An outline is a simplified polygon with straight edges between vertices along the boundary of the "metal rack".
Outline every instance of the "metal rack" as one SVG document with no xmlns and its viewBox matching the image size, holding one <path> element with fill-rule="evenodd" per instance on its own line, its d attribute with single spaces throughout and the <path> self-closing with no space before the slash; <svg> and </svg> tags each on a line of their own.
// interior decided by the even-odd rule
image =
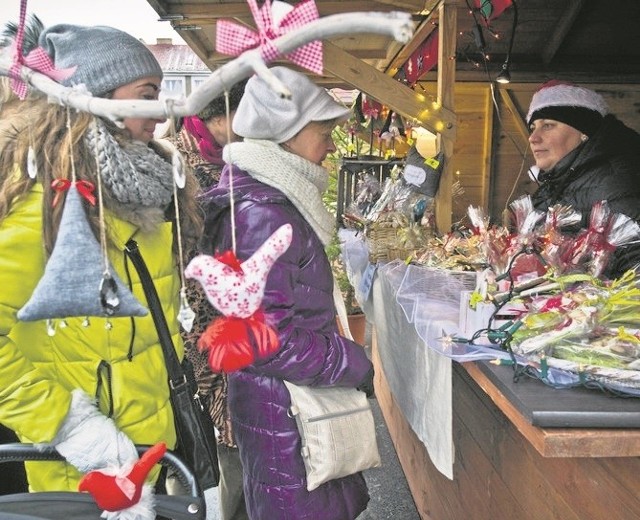
<svg viewBox="0 0 640 520">
<path fill-rule="evenodd" d="M 343 214 L 345 210 L 354 199 L 356 195 L 357 181 L 359 176 L 369 173 L 375 176 L 381 184 L 389 177 L 394 166 L 400 166 L 404 163 L 404 158 L 385 159 L 375 156 L 362 156 L 358 157 L 343 157 L 338 174 L 337 197 L 337 210 L 336 212 L 337 226 L 340 227 L 344 224 L 343 219 Z"/>
</svg>

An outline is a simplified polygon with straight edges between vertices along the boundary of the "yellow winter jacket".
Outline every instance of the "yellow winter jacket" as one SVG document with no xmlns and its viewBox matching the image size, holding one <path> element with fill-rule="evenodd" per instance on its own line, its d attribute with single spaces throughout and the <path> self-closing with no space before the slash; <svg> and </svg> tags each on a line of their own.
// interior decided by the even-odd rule
<svg viewBox="0 0 640 520">
<path fill-rule="evenodd" d="M 49 442 L 54 438 L 69 408 L 71 390 L 78 388 L 97 398 L 101 412 L 112 417 L 118 427 L 137 444 L 152 444 L 164 440 L 171 449 L 175 444 L 175 432 L 163 354 L 150 314 L 141 318 L 110 318 L 111 329 L 104 318 L 91 317 L 89 326 L 85 326 L 81 317 L 55 321 L 55 335 L 48 335 L 46 321 L 22 322 L 17 320 L 16 313 L 26 303 L 43 274 L 45 259 L 42 234 L 42 186 L 38 184 L 15 204 L 9 215 L 0 222 L 0 422 L 17 432 L 22 442 Z M 113 243 L 108 252 L 111 264 L 125 284 L 131 279 L 133 293 L 146 308 L 147 303 L 134 266 L 125 257 L 124 246 L 130 238 L 136 240 L 155 283 L 180 359 L 183 355 L 176 317 L 179 303 L 180 279 L 171 250 L 172 238 L 171 223 L 164 223 L 153 233 L 144 233 L 132 225 L 107 214 L 107 229 Z M 55 490 L 76 491 L 80 474 L 71 466 L 58 462 L 27 463 L 30 489 L 34 491 Z"/>
</svg>

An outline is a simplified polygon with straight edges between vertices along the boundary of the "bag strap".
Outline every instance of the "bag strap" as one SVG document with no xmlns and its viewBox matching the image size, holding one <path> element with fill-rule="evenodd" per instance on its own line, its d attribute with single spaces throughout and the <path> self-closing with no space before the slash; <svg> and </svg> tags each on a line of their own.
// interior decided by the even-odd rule
<svg viewBox="0 0 640 520">
<path fill-rule="evenodd" d="M 165 359 L 166 366 L 169 376 L 171 388 L 173 388 L 186 382 L 186 377 L 178 358 L 161 304 L 160 300 L 151 276 L 137 244 L 136 240 L 130 239 L 125 246 L 125 252 L 132 262 L 138 273 L 147 301 L 148 306 L 156 328 Z"/>
<path fill-rule="evenodd" d="M 353 337 L 349 327 L 348 320 L 345 303 L 337 281 L 336 281 L 334 277 L 334 285 L 333 296 L 339 322 L 341 326 L 342 330 L 344 336 L 353 341 Z"/>
</svg>

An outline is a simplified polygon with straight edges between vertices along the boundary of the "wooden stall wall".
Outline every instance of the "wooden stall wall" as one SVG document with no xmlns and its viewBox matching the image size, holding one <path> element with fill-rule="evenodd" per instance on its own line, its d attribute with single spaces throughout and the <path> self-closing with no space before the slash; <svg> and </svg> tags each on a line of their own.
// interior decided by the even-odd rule
<svg viewBox="0 0 640 520">
<path fill-rule="evenodd" d="M 457 121 L 456 134 L 451 161 L 451 170 L 453 174 L 453 182 L 459 184 L 459 190 L 454 190 L 452 201 L 452 224 L 466 219 L 468 205 L 487 207 L 489 194 L 490 165 L 492 142 L 492 119 L 490 90 L 488 84 L 474 83 L 457 83 L 454 88 Z M 418 92 L 422 89 L 429 95 L 435 96 L 436 84 L 424 82 L 415 87 Z"/>
<path fill-rule="evenodd" d="M 640 466 L 640 457 L 606 457 L 572 456 L 561 453 L 544 457 L 492 400 L 470 375 L 474 365 L 453 363 L 453 432 L 455 447 L 454 480 L 450 480 L 437 471 L 424 448 L 395 403 L 381 366 L 377 343 L 374 338 L 372 359 L 376 368 L 375 379 L 376 394 L 421 519 L 426 520 L 561 520 L 603 520 L 609 518 L 620 520 L 635 520 L 640 517 L 637 476 Z M 574 442 L 567 445 L 568 451 L 575 450 Z M 538 436 L 544 437 L 545 431 L 539 430 Z"/>
</svg>

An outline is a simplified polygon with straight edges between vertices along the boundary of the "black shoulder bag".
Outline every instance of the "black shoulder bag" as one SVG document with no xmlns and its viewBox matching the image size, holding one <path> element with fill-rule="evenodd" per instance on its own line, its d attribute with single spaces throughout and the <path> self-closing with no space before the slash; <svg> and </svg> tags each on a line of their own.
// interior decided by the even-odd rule
<svg viewBox="0 0 640 520">
<path fill-rule="evenodd" d="M 163 351 L 169 377 L 170 397 L 174 415 L 178 441 L 177 453 L 193 472 L 202 491 L 218 485 L 219 473 L 216 439 L 212 419 L 201 402 L 192 366 L 185 356 L 181 365 L 178 359 L 155 286 L 135 240 L 128 240 L 124 250 L 137 270 L 158 335 Z"/>
</svg>

